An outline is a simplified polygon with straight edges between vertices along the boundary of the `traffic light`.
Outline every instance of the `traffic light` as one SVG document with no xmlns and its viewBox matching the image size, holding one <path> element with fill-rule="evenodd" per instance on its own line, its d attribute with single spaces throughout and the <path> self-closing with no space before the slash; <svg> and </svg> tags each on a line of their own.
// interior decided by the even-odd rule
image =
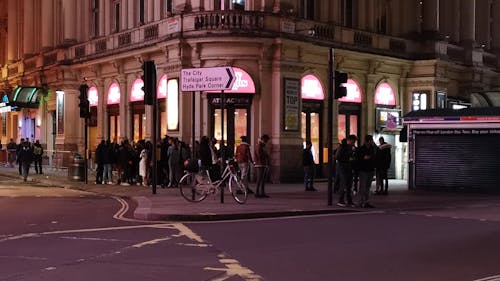
<svg viewBox="0 0 500 281">
<path fill-rule="evenodd" d="M 143 65 L 142 66 L 143 74 L 142 79 L 144 83 L 143 89 L 144 93 L 144 104 L 151 105 L 152 105 L 154 100 L 156 97 L 156 67 L 154 61 L 144 61 Z"/>
<path fill-rule="evenodd" d="M 80 114 L 80 118 L 89 118 L 90 116 L 90 105 L 88 99 L 87 92 L 88 94 L 88 87 L 86 84 L 82 84 L 79 88 L 80 93 L 79 98 L 80 99 L 79 104 Z"/>
<path fill-rule="evenodd" d="M 336 99 L 341 99 L 341 98 L 346 96 L 347 94 L 347 90 L 345 86 L 342 85 L 347 82 L 348 77 L 347 73 L 343 73 L 338 71 L 335 71 L 335 78 L 334 97 Z"/>
</svg>

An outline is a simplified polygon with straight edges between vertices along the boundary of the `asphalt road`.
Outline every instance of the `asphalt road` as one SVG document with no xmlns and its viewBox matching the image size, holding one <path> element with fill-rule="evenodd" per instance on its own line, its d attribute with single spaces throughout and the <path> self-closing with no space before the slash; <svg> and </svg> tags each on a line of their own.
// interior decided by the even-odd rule
<svg viewBox="0 0 500 281">
<path fill-rule="evenodd" d="M 288 280 L 459 280 L 469 281 L 492 277 L 484 280 L 500 280 L 493 277 L 500 274 L 500 207 L 496 202 L 473 206 L 448 208 L 444 206 L 430 210 L 420 210 L 364 213 L 226 222 L 198 223 L 146 222 L 131 220 L 129 215 L 133 205 L 123 199 L 99 196 L 72 190 L 22 186 L 24 192 L 16 193 L 16 186 L 0 186 L 0 281 L 24 280 L 172 280 L 179 281 L 230 280 Z M 38 197 L 29 196 L 25 191 L 34 187 Z"/>
</svg>

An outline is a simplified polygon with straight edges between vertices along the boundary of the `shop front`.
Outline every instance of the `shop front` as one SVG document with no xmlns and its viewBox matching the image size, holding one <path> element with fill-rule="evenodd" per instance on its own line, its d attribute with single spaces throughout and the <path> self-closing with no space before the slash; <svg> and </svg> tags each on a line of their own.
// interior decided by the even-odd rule
<svg viewBox="0 0 500 281">
<path fill-rule="evenodd" d="M 137 78 L 133 83 L 131 88 L 130 101 L 129 107 L 131 120 L 130 124 L 132 125 L 131 132 L 132 130 L 132 141 L 136 142 L 145 138 L 146 132 L 146 118 L 144 100 L 144 93 L 143 89 L 144 83 L 141 78 Z"/>
<path fill-rule="evenodd" d="M 107 119 L 109 126 L 108 125 L 107 138 L 108 140 L 119 142 L 120 138 L 120 111 L 119 106 L 121 97 L 120 88 L 118 83 L 115 82 L 110 85 L 108 89 L 107 100 L 107 106 L 106 110 L 107 114 Z"/>
<path fill-rule="evenodd" d="M 375 143 L 379 146 L 379 138 L 383 137 L 385 142 L 392 145 L 391 152 L 391 165 L 388 171 L 388 178 L 400 178 L 402 177 L 400 169 L 403 164 L 401 161 L 402 156 L 398 147 L 402 146 L 399 142 L 399 134 L 402 128 L 401 119 L 401 109 L 396 109 L 396 95 L 391 85 L 387 82 L 383 82 L 378 85 L 375 92 L 374 101 L 376 108 L 376 131 L 379 133 L 374 136 Z"/>
<path fill-rule="evenodd" d="M 361 89 L 356 81 L 352 79 L 348 79 L 346 84 L 344 84 L 347 90 L 347 95 L 344 97 L 338 100 L 339 104 L 338 127 L 338 142 L 340 143 L 343 139 L 352 134 L 353 134 L 359 137 L 360 133 L 359 129 L 360 127 L 361 113 L 362 93 Z"/>
<path fill-rule="evenodd" d="M 166 103 L 168 84 L 167 76 L 165 73 L 160 79 L 158 83 L 157 91 L 158 105 L 159 119 L 160 117 L 159 126 L 159 132 L 158 136 L 162 138 L 167 135 L 167 116 Z"/>
<path fill-rule="evenodd" d="M 322 84 L 316 75 L 309 74 L 302 77 L 301 82 L 301 95 L 302 101 L 301 124 L 301 139 L 302 137 L 304 147 L 307 140 L 312 141 L 312 150 L 314 162 L 317 166 L 316 171 L 316 176 L 321 176 L 322 174 L 321 164 L 328 162 L 328 159 L 324 159 L 322 146 L 324 148 L 323 139 L 323 133 L 321 129 L 323 125 L 324 92 Z"/>
<path fill-rule="evenodd" d="M 90 109 L 90 116 L 88 120 L 88 143 L 90 148 L 94 148 L 98 145 L 97 141 L 98 137 L 98 128 L 97 117 L 98 113 L 97 109 L 99 100 L 98 99 L 98 92 L 97 87 L 93 86 L 88 89 L 88 97 Z"/>
<path fill-rule="evenodd" d="M 237 67 L 233 67 L 236 79 L 231 90 L 225 91 L 223 95 L 219 92 L 212 92 L 208 93 L 208 98 L 211 128 L 211 136 L 219 140 L 223 137 L 221 129 L 222 123 L 222 115 L 224 115 L 224 139 L 225 143 L 228 147 L 228 151 L 234 152 L 236 147 L 241 143 L 240 136 L 246 136 L 252 140 L 251 131 L 251 109 L 253 94 L 255 94 L 255 85 L 253 80 L 249 74 L 244 70 Z M 222 113 L 222 107 L 224 110 Z"/>
<path fill-rule="evenodd" d="M 40 100 L 45 90 L 37 87 L 29 87 L 19 86 L 14 90 L 12 102 L 13 104 L 19 112 L 17 121 L 18 135 L 22 138 L 27 139 L 32 142 L 37 139 L 39 140 L 41 136 L 40 125 L 41 127 L 41 119 L 39 111 Z"/>
</svg>

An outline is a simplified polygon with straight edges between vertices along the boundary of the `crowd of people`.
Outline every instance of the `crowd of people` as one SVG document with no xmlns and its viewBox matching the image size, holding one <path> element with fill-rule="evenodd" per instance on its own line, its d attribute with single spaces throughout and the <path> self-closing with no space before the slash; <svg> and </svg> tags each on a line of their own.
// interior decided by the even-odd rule
<svg viewBox="0 0 500 281">
<path fill-rule="evenodd" d="M 339 197 L 338 205 L 343 207 L 346 206 L 354 207 L 353 197 L 353 193 L 357 191 L 358 199 L 358 206 L 364 208 L 373 208 L 374 206 L 369 202 L 370 196 L 370 190 L 374 176 L 376 176 L 376 187 L 375 194 L 388 195 L 388 172 L 391 162 L 391 145 L 385 142 L 383 137 L 379 137 L 379 146 L 376 145 L 372 135 L 366 135 L 363 145 L 356 147 L 357 137 L 353 134 L 344 139 L 335 151 L 336 168 L 335 179 L 335 186 L 338 187 Z"/>
<path fill-rule="evenodd" d="M 42 158 L 44 151 L 42 146 L 38 139 L 34 142 L 30 142 L 29 139 L 21 138 L 20 143 L 16 143 L 12 138 L 7 145 L 8 157 L 8 162 L 10 167 L 14 167 L 14 163 L 17 163 L 18 165 L 19 174 L 22 175 L 24 181 L 27 181 L 31 164 L 34 163 L 35 170 L 36 174 L 43 174 L 42 165 Z M 0 142 L 0 149 L 2 149 L 2 145 Z"/>
<path fill-rule="evenodd" d="M 204 136 L 199 141 L 195 142 L 194 156 L 190 146 L 177 138 L 167 136 L 156 144 L 157 175 L 157 184 L 164 188 L 170 188 L 177 187 L 182 176 L 188 159 L 194 158 L 199 163 L 200 169 L 208 172 L 212 181 L 221 177 L 220 162 L 223 152 L 226 159 L 234 157 L 238 164 L 242 181 L 250 194 L 255 194 L 255 198 L 268 198 L 265 189 L 265 184 L 269 171 L 269 152 L 264 148 L 269 139 L 269 135 L 263 135 L 256 146 L 253 156 L 246 136 L 241 136 L 241 142 L 237 147 L 235 152 L 228 150 L 226 146 L 217 146 L 218 140 Z M 141 140 L 132 144 L 126 139 L 119 144 L 106 140 L 100 142 L 95 151 L 94 161 L 96 165 L 96 184 L 144 185 L 149 186 L 152 181 L 152 156 L 154 145 L 149 141 Z M 257 184 L 255 193 L 249 186 L 250 168 L 251 164 L 255 167 Z M 113 171 L 116 171 L 117 178 L 113 178 Z"/>
<path fill-rule="evenodd" d="M 97 147 L 95 151 L 94 161 L 97 165 L 96 170 L 96 184 L 142 185 L 147 186 L 151 184 L 152 180 L 152 162 L 154 150 L 154 146 L 151 141 L 141 140 L 132 144 L 125 138 L 120 144 L 106 140 L 102 140 Z M 157 183 L 163 187 L 173 187 L 177 186 L 183 172 L 183 162 L 191 157 L 190 147 L 185 143 L 176 138 L 167 136 L 162 141 L 157 143 L 156 146 L 158 152 L 156 159 L 158 168 L 157 173 Z M 115 169 L 117 173 L 117 178 L 112 177 Z"/>
</svg>

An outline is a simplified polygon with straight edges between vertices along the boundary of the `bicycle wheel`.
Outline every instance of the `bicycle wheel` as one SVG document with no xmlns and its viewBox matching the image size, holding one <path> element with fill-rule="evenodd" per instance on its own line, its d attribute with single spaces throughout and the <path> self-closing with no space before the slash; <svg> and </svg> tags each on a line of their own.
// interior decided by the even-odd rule
<svg viewBox="0 0 500 281">
<path fill-rule="evenodd" d="M 246 202 L 247 198 L 247 192 L 246 188 L 241 180 L 235 175 L 231 175 L 229 181 L 229 189 L 235 201 L 240 204 L 244 204 Z"/>
<path fill-rule="evenodd" d="M 206 190 L 199 186 L 199 184 L 196 178 L 196 174 L 194 173 L 186 173 L 181 179 L 179 183 L 179 186 L 181 194 L 187 201 L 192 202 L 199 202 L 203 200 L 207 197 L 207 193 Z"/>
</svg>

